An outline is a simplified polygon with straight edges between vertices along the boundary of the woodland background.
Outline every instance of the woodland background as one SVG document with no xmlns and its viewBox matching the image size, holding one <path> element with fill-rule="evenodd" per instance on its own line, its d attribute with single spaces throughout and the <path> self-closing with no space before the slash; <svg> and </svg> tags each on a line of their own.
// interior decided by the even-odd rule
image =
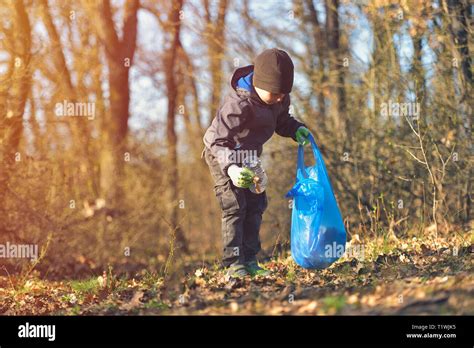
<svg viewBox="0 0 474 348">
<path fill-rule="evenodd" d="M 251 64 L 253 57 L 267 47 L 278 47 L 291 53 L 297 71 L 290 112 L 308 125 L 321 148 L 350 239 L 376 247 L 375 257 L 389 246 L 399 247 L 403 240 L 433 241 L 436 250 L 439 238 L 459 237 L 459 249 L 472 243 L 472 193 L 473 181 L 472 150 L 472 5 L 467 1 L 382 0 L 366 1 L 321 0 L 188 0 L 166 1 L 134 0 L 118 1 L 0 0 L 0 242 L 39 244 L 42 258 L 32 266 L 28 260 L 1 260 L 5 275 L 19 273 L 28 277 L 34 271 L 50 279 L 77 278 L 100 274 L 107 269 L 127 274 L 146 269 L 171 276 L 181 267 L 196 262 L 218 262 L 220 255 L 220 215 L 207 166 L 200 156 L 203 147 L 202 138 L 229 86 L 230 75 L 237 67 Z M 263 259 L 286 254 L 289 250 L 290 204 L 284 196 L 294 182 L 297 145 L 291 140 L 275 136 L 266 147 L 262 161 L 269 175 L 269 206 L 262 225 Z M 96 117 L 57 116 L 56 103 L 93 103 Z M 388 103 L 419 103 L 419 117 L 381 111 Z"/>
</svg>

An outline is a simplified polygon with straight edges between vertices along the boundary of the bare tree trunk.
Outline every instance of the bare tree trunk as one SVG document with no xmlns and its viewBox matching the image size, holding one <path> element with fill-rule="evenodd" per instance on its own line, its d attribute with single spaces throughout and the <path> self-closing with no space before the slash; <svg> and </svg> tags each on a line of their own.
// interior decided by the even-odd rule
<svg viewBox="0 0 474 348">
<path fill-rule="evenodd" d="M 463 131 L 471 142 L 472 138 L 472 112 L 473 108 L 472 93 L 473 79 L 472 75 L 471 58 L 469 50 L 469 36 L 472 14 L 472 4 L 466 0 L 457 1 L 451 0 L 444 0 L 442 3 L 444 10 L 450 19 L 448 22 L 448 27 L 451 34 L 452 44 L 457 50 L 459 56 L 461 69 L 461 89 L 462 93 L 460 102 L 464 109 L 461 111 L 463 123 L 460 127 L 464 127 Z M 467 179 L 465 197 L 465 221 L 471 220 L 472 200 L 472 196 L 470 188 L 472 185 L 472 175 L 473 169 L 470 167 Z"/>
<path fill-rule="evenodd" d="M 204 4 L 206 12 L 206 20 L 207 24 L 206 39 L 210 64 L 210 69 L 212 82 L 211 89 L 211 98 L 209 108 L 210 111 L 209 124 L 215 116 L 221 99 L 222 91 L 222 83 L 223 79 L 222 74 L 222 63 L 225 52 L 225 21 L 228 5 L 228 0 L 219 0 L 218 11 L 215 19 L 212 18 L 208 1 L 204 0 Z"/>
<path fill-rule="evenodd" d="M 6 189 L 12 171 L 15 160 L 15 153 L 19 151 L 19 147 L 23 132 L 23 116 L 31 85 L 31 69 L 30 65 L 31 51 L 31 28 L 29 19 L 24 5 L 23 0 L 13 1 L 13 28 L 12 32 L 14 44 L 8 71 L 5 76 L 0 78 L 0 163 L 1 167 L 0 174 L 0 217 L 0 233 L 5 231 L 7 221 L 3 217 L 7 216 L 4 214 Z"/>
<path fill-rule="evenodd" d="M 184 66 L 180 66 L 183 77 L 183 99 L 187 93 L 187 91 L 191 89 L 192 103 L 192 118 L 194 119 L 195 127 L 192 127 L 192 120 L 189 115 L 184 119 L 188 122 L 189 128 L 189 136 L 193 138 L 190 141 L 190 145 L 194 146 L 198 144 L 202 144 L 202 136 L 204 135 L 204 131 L 201 115 L 199 108 L 199 104 L 198 85 L 197 85 L 195 68 L 192 62 L 180 41 L 180 45 L 178 51 L 178 60 L 182 61 Z M 200 151 L 198 146 L 195 151 Z"/>
<path fill-rule="evenodd" d="M 180 11 L 182 10 L 183 0 L 177 0 L 171 7 L 168 22 L 170 37 L 169 47 L 165 53 L 165 62 L 166 86 L 168 102 L 167 115 L 167 126 L 166 130 L 168 151 L 168 162 L 169 166 L 168 177 L 168 184 L 170 195 L 170 201 L 173 202 L 171 210 L 170 223 L 176 234 L 176 239 L 180 248 L 187 253 L 188 247 L 182 228 L 180 227 L 177 202 L 179 198 L 179 177 L 178 168 L 177 137 L 175 127 L 177 101 L 178 93 L 177 79 L 178 51 L 180 44 L 180 34 L 181 26 Z"/>
<path fill-rule="evenodd" d="M 125 1 L 123 19 L 123 36 L 121 40 L 114 28 L 113 15 L 109 0 L 104 0 L 100 6 L 99 19 L 100 24 L 97 28 L 99 35 L 105 46 L 109 76 L 108 80 L 110 97 L 110 111 L 104 114 L 103 121 L 101 125 L 103 147 L 101 152 L 100 163 L 100 184 L 102 196 L 113 205 L 119 205 L 123 195 L 121 184 L 123 173 L 126 139 L 128 128 L 130 94 L 129 89 L 129 70 L 133 63 L 133 59 L 136 46 L 137 26 L 137 13 L 140 5 L 138 0 Z"/>
<path fill-rule="evenodd" d="M 53 21 L 49 7 L 48 0 L 40 0 L 40 9 L 43 22 L 47 30 L 51 43 L 51 53 L 53 62 L 56 72 L 52 76 L 55 82 L 62 94 L 64 98 L 73 103 L 78 102 L 82 96 L 81 91 L 84 91 L 83 84 L 83 78 L 84 72 L 79 69 L 77 70 L 78 74 L 76 86 L 72 83 L 71 73 L 66 63 L 66 59 L 58 31 Z M 74 150 L 77 161 L 81 161 L 81 165 L 85 165 L 92 179 L 93 167 L 89 148 L 90 142 L 90 131 L 88 123 L 81 119 L 69 119 L 68 126 L 71 131 L 74 145 Z M 74 60 L 83 59 L 77 52 L 73 52 Z M 81 32 L 81 43 L 84 39 L 83 32 Z M 62 100 L 57 100 L 56 102 L 62 103 Z M 82 66 L 78 64 L 75 66 Z"/>
<path fill-rule="evenodd" d="M 321 115 L 326 116 L 326 109 L 324 91 L 326 87 L 327 77 L 325 72 L 326 52 L 325 42 L 324 35 L 325 34 L 319 22 L 316 9 L 314 5 L 313 0 L 306 0 L 306 3 L 309 9 L 310 14 L 309 18 L 311 22 L 313 31 L 313 39 L 317 51 L 316 53 L 318 56 L 319 84 L 318 88 L 313 88 L 318 91 L 318 105 Z"/>
<path fill-rule="evenodd" d="M 0 120 L 2 124 L 0 128 L 0 144 L 2 147 L 2 162 L 11 163 L 14 161 L 13 155 L 18 150 L 18 146 L 22 135 L 23 127 L 22 128 L 23 115 L 31 84 L 30 54 L 31 44 L 31 29 L 29 19 L 25 9 L 23 0 L 13 2 L 14 19 L 13 42 L 15 43 L 14 52 L 12 52 L 12 60 L 5 81 L 1 82 Z"/>
<path fill-rule="evenodd" d="M 326 18 L 326 28 L 329 70 L 328 77 L 330 99 L 329 116 L 334 117 L 336 129 L 343 130 L 342 118 L 345 106 L 344 73 L 343 71 L 342 60 L 340 56 L 340 34 L 338 14 L 339 0 L 325 0 L 327 20 Z"/>
<path fill-rule="evenodd" d="M 69 70 L 66 64 L 66 60 L 64 56 L 61 41 L 57 30 L 53 22 L 49 9 L 48 0 L 40 0 L 40 6 L 42 19 L 48 33 L 48 36 L 51 42 L 51 55 L 53 59 L 53 64 L 57 70 L 56 78 L 55 82 L 62 88 L 66 96 L 74 100 L 75 98 L 75 93 Z"/>
<path fill-rule="evenodd" d="M 447 6 L 449 14 L 452 19 L 449 26 L 453 40 L 460 54 L 462 71 L 464 78 L 467 83 L 472 84 L 471 56 L 469 55 L 468 36 L 468 22 L 472 15 L 472 5 L 466 0 L 457 1 L 451 0 L 447 0 Z"/>
</svg>

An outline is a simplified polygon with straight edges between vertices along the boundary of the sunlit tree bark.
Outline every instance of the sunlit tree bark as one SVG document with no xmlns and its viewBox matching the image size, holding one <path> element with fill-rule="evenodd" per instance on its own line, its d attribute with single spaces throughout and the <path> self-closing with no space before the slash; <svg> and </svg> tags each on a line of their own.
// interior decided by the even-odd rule
<svg viewBox="0 0 474 348">
<path fill-rule="evenodd" d="M 96 31 L 105 49 L 108 67 L 108 79 L 110 108 L 104 115 L 101 127 L 102 142 L 103 146 L 100 156 L 100 185 L 102 196 L 113 205 L 119 203 L 123 195 L 121 184 L 126 153 L 126 138 L 128 130 L 130 95 L 129 83 L 130 71 L 133 61 L 136 47 L 137 27 L 137 13 L 140 5 L 139 0 L 124 1 L 122 38 L 120 38 L 115 28 L 110 0 L 104 0 L 98 7 Z"/>
<path fill-rule="evenodd" d="M 23 132 L 23 116 L 31 85 L 31 28 L 30 21 L 23 0 L 18 0 L 11 3 L 12 22 L 11 39 L 12 44 L 8 69 L 5 75 L 0 76 L 0 164 L 1 168 L 0 173 L 0 216 L 6 217 L 4 210 L 6 188 L 13 171 L 13 167 L 16 159 L 16 154 L 20 155 L 17 159 L 25 158 L 26 154 L 21 153 L 19 147 Z M 0 235 L 5 229 L 6 219 L 1 217 L 0 222 Z"/>
</svg>

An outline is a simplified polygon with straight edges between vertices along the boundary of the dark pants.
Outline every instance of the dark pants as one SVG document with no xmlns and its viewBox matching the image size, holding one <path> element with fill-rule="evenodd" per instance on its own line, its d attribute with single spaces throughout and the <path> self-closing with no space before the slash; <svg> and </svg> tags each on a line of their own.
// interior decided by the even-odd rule
<svg viewBox="0 0 474 348">
<path fill-rule="evenodd" d="M 258 194 L 252 193 L 249 189 L 239 188 L 234 186 L 229 176 L 223 173 L 215 157 L 210 153 L 209 149 L 205 148 L 203 153 L 215 183 L 214 190 L 222 212 L 223 262 L 224 266 L 228 266 L 239 263 L 243 263 L 256 260 L 256 254 L 260 251 L 261 247 L 259 235 L 259 231 L 262 220 L 262 215 L 268 204 L 266 193 Z"/>
</svg>

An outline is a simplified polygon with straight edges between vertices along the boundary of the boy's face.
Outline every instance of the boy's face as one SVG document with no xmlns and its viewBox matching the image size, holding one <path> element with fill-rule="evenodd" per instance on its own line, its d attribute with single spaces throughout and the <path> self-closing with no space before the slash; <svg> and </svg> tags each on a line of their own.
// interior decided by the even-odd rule
<svg viewBox="0 0 474 348">
<path fill-rule="evenodd" d="M 261 89 L 255 86 L 254 87 L 257 93 L 261 100 L 265 102 L 267 104 L 274 104 L 282 101 L 285 95 L 286 94 L 280 94 L 272 93 L 268 91 Z"/>
</svg>

